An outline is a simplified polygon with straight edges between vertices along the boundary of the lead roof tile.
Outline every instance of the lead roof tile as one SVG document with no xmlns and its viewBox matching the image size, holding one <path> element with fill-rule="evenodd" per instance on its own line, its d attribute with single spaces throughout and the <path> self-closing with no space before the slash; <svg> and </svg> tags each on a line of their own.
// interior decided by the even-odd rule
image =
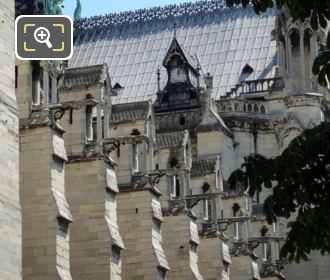
<svg viewBox="0 0 330 280">
<path fill-rule="evenodd" d="M 134 122 L 132 121 L 143 120 L 147 120 L 150 107 L 150 103 L 149 101 L 145 101 L 143 102 L 138 102 L 122 104 L 117 104 L 112 106 L 111 115 L 111 119 L 110 117 L 111 122 L 115 123 Z"/>
<path fill-rule="evenodd" d="M 184 141 L 185 133 L 184 131 L 180 131 L 182 132 L 177 132 L 161 133 L 157 133 L 156 138 L 157 147 L 160 149 L 177 148 L 182 147 Z"/>
<path fill-rule="evenodd" d="M 191 176 L 194 177 L 199 177 L 214 173 L 215 171 L 216 164 L 218 160 L 215 156 L 214 158 L 204 159 L 202 159 L 197 161 L 193 161 L 192 163 L 191 172 Z"/>
<path fill-rule="evenodd" d="M 169 8 L 156 8 L 149 10 L 143 10 L 81 20 L 76 26 L 75 37 L 75 54 L 69 63 L 70 67 L 86 66 L 96 63 L 108 63 L 110 76 L 114 83 L 119 82 L 125 89 L 114 99 L 114 103 L 121 103 L 155 99 L 157 82 L 156 75 L 157 68 L 161 65 L 173 37 L 173 23 L 175 20 L 177 27 L 177 37 L 179 42 L 193 58 L 197 55 L 204 71 L 214 75 L 214 83 L 213 98 L 218 99 L 238 83 L 242 68 L 248 62 L 255 70 L 248 80 L 273 77 L 277 63 L 276 43 L 272 40 L 271 31 L 275 29 L 276 10 L 270 10 L 260 16 L 256 16 L 252 8 L 225 8 L 224 1 L 218 0 L 196 2 L 196 4 L 173 5 Z M 166 69 L 161 67 L 161 85 L 165 84 L 167 78 Z"/>
</svg>

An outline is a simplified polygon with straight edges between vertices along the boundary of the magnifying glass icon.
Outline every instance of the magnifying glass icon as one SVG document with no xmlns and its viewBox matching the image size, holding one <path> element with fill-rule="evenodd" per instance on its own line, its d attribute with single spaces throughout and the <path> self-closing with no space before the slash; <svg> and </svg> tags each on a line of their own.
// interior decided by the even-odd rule
<svg viewBox="0 0 330 280">
<path fill-rule="evenodd" d="M 39 43 L 44 43 L 46 44 L 48 48 L 52 48 L 53 46 L 50 41 L 49 39 L 50 37 L 50 33 L 48 29 L 44 27 L 40 27 L 36 29 L 34 33 L 34 39 Z"/>
</svg>

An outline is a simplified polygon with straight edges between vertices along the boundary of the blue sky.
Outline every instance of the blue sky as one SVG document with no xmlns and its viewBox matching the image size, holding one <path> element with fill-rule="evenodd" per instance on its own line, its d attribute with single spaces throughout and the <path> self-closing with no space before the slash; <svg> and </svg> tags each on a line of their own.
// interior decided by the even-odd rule
<svg viewBox="0 0 330 280">
<path fill-rule="evenodd" d="M 105 14 L 109 13 L 146 8 L 157 6 L 162 6 L 172 4 L 178 4 L 186 2 L 195 2 L 197 1 L 181 0 L 80 0 L 82 5 L 82 17 L 89 17 L 95 15 Z M 65 6 L 63 10 L 63 14 L 73 16 L 76 4 L 76 0 L 65 0 L 63 4 Z"/>
</svg>

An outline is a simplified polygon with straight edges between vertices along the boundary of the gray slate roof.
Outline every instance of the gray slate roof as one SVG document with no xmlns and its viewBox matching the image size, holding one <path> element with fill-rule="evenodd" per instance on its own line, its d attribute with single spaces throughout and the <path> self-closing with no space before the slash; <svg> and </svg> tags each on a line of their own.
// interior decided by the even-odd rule
<svg viewBox="0 0 330 280">
<path fill-rule="evenodd" d="M 182 132 L 177 132 L 161 133 L 157 133 L 156 138 L 157 147 L 160 149 L 177 148 L 181 147 L 183 144 L 184 139 L 185 135 L 185 131 L 180 131 Z"/>
<path fill-rule="evenodd" d="M 148 101 L 145 101 L 141 102 L 131 103 L 121 104 L 117 104 L 112 106 L 111 115 L 111 122 L 122 123 L 127 122 L 131 122 L 139 120 L 147 120 L 148 115 L 150 106 L 150 102 Z"/>
<path fill-rule="evenodd" d="M 258 17 L 251 8 L 223 8 L 223 0 L 212 0 L 161 9 L 145 10 L 82 20 L 76 27 L 74 53 L 73 57 L 69 63 L 70 67 L 86 66 L 103 63 L 107 63 L 113 84 L 118 83 L 124 87 L 114 102 L 123 103 L 154 99 L 157 89 L 157 81 L 156 76 L 157 68 L 161 66 L 173 37 L 173 27 L 175 21 L 177 26 L 177 39 L 189 54 L 193 56 L 197 55 L 203 69 L 204 73 L 209 72 L 214 76 L 214 88 L 213 97 L 218 99 L 237 84 L 243 68 L 247 63 L 255 70 L 247 79 L 256 79 L 273 77 L 275 72 L 274 67 L 277 63 L 276 52 L 276 42 L 272 40 L 271 32 L 275 29 L 275 11 L 271 10 Z M 164 87 L 167 77 L 165 68 L 161 67 L 161 82 Z"/>
<path fill-rule="evenodd" d="M 193 161 L 192 163 L 191 172 L 191 176 L 194 177 L 198 177 L 207 175 L 215 172 L 215 168 L 217 160 L 216 156 L 215 158 L 202 159 L 197 161 Z"/>
<path fill-rule="evenodd" d="M 250 214 L 254 217 L 259 218 L 264 218 L 265 216 L 265 214 L 263 208 L 264 205 L 262 204 L 253 204 L 252 207 L 252 214 Z"/>
<path fill-rule="evenodd" d="M 59 89 L 66 89 L 83 87 L 90 86 L 94 85 L 103 81 L 107 79 L 108 81 L 108 87 L 110 87 L 110 81 L 108 75 L 108 68 L 104 63 L 99 65 L 94 65 L 87 67 L 67 68 L 64 74 L 62 74 L 59 84 Z"/>
</svg>

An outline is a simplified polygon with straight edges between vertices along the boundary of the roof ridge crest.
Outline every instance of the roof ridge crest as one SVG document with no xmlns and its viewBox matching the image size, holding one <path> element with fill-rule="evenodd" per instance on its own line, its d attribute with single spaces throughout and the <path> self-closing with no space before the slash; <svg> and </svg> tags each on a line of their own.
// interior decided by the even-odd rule
<svg viewBox="0 0 330 280">
<path fill-rule="evenodd" d="M 117 13 L 112 13 L 101 16 L 95 16 L 87 18 L 83 18 L 75 22 L 75 31 L 84 30 L 91 30 L 109 26 L 112 25 L 116 26 L 117 25 L 127 24 L 141 22 L 146 22 L 154 20 L 180 17 L 181 16 L 205 13 L 206 12 L 210 12 L 228 9 L 225 0 L 205 0 L 192 3 L 188 2 L 177 5 L 176 4 L 150 8 L 140 9 L 133 11 L 128 11 Z"/>
</svg>

